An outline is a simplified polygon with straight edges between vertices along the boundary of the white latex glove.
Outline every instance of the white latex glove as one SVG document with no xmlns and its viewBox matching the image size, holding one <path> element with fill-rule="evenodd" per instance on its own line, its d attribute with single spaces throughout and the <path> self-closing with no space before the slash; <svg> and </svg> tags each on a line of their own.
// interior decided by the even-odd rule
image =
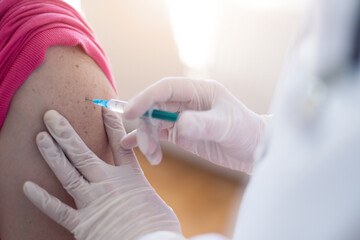
<svg viewBox="0 0 360 240">
<path fill-rule="evenodd" d="M 156 232 L 144 235 L 138 240 L 187 240 L 183 236 L 176 234 L 172 232 L 158 231 L 160 232 Z M 213 233 L 209 233 L 211 234 L 204 234 L 195 236 L 188 239 L 189 240 L 229 240 L 229 239 L 221 235 Z"/>
<path fill-rule="evenodd" d="M 120 140 L 126 134 L 120 117 L 116 114 L 104 109 L 103 118 L 106 130 L 113 153 L 116 166 L 108 165 L 91 152 L 73 129 L 67 120 L 54 110 L 48 111 L 43 117 L 48 130 L 56 142 L 51 137 L 47 132 L 39 133 L 36 140 L 40 152 L 63 186 L 74 199 L 77 206 L 77 210 L 66 205 L 34 183 L 28 181 L 24 185 L 24 191 L 29 200 L 51 218 L 74 234 L 76 239 L 97 240 L 113 240 L 124 239 L 128 240 L 137 239 L 143 235 L 157 231 L 168 231 L 181 234 L 180 226 L 177 218 L 172 209 L 165 204 L 146 180 L 133 152 L 120 147 Z"/>
<path fill-rule="evenodd" d="M 147 110 L 154 106 L 162 110 L 181 113 L 176 124 L 147 118 L 140 118 L 137 129 L 122 139 L 121 143 L 124 148 L 131 148 L 137 145 L 152 165 L 161 162 L 162 156 L 159 141 L 169 141 L 184 149 L 221 166 L 250 173 L 253 166 L 253 154 L 263 134 L 267 116 L 261 116 L 251 111 L 218 82 L 211 80 L 196 80 L 185 78 L 166 78 L 150 86 L 131 100 L 125 110 L 124 117 L 131 120 L 141 117 Z"/>
</svg>

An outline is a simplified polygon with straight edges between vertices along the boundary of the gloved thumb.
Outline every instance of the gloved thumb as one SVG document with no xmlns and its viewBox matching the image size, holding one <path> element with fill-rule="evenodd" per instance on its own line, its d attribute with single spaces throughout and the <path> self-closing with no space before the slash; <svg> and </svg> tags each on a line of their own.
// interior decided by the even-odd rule
<svg viewBox="0 0 360 240">
<path fill-rule="evenodd" d="M 159 164 L 161 162 L 162 158 L 161 148 L 159 143 L 160 139 L 160 129 L 161 127 L 159 122 L 157 121 L 153 122 L 148 118 L 140 118 L 138 122 L 137 131 L 137 141 L 139 148 L 141 151 L 146 157 L 150 163 L 150 164 L 155 165 Z"/>
<path fill-rule="evenodd" d="M 229 130 L 229 125 L 225 116 L 217 114 L 213 109 L 208 111 L 185 111 L 181 114 L 177 123 L 178 133 L 179 135 L 195 139 L 211 141 L 219 142 L 225 137 Z"/>
</svg>

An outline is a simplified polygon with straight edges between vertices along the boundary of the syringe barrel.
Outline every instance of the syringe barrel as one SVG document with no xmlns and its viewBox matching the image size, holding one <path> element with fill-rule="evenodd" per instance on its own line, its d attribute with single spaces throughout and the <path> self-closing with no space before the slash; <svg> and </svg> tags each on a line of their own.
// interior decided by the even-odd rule
<svg viewBox="0 0 360 240">
<path fill-rule="evenodd" d="M 111 110 L 115 112 L 124 113 L 124 109 L 127 103 L 126 101 L 121 101 L 116 99 L 112 99 L 107 103 L 107 107 Z"/>
<path fill-rule="evenodd" d="M 168 112 L 160 110 L 154 109 L 150 109 L 150 110 L 146 112 L 143 116 L 144 117 L 148 117 L 156 119 L 164 120 L 165 121 L 176 122 L 176 119 L 177 121 L 179 115 L 176 113 Z M 124 113 L 124 109 L 128 102 L 115 99 L 112 99 L 107 102 L 106 107 L 115 112 Z"/>
</svg>

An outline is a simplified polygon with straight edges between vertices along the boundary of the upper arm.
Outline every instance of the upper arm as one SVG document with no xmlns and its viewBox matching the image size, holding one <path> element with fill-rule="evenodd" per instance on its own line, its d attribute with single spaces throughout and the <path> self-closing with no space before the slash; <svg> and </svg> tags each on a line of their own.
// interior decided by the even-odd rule
<svg viewBox="0 0 360 240">
<path fill-rule="evenodd" d="M 112 165 L 113 161 L 102 120 L 101 109 L 84 98 L 101 98 L 105 99 L 116 98 L 115 92 L 105 75 L 97 64 L 78 47 L 55 46 L 48 49 L 44 61 L 29 77 L 13 97 L 8 114 L 0 133 L 0 236 L 3 240 L 10 239 L 34 239 L 58 239 L 72 239 L 71 235 L 40 212 L 26 199 L 22 191 L 22 186 L 25 181 L 30 180 L 35 182 L 63 201 L 70 205 L 74 206 L 73 200 L 64 190 L 41 156 L 35 144 L 35 136 L 41 131 L 46 130 L 42 120 L 43 115 L 47 110 L 54 109 L 67 118 L 73 127 L 88 146 L 98 157 Z"/>
</svg>

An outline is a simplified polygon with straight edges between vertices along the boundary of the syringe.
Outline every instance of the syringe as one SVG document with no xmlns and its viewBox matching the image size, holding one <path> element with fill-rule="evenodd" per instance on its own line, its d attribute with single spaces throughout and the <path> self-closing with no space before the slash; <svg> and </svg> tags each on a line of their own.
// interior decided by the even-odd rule
<svg viewBox="0 0 360 240">
<path fill-rule="evenodd" d="M 108 100 L 96 99 L 91 100 L 89 99 L 85 99 L 91 101 L 96 104 L 107 108 L 112 111 L 122 113 L 124 113 L 124 109 L 128 102 L 115 99 Z M 142 116 L 145 117 L 149 117 L 166 121 L 175 122 L 178 118 L 179 115 L 176 113 L 170 112 L 154 109 L 150 110 L 149 110 Z"/>
</svg>

